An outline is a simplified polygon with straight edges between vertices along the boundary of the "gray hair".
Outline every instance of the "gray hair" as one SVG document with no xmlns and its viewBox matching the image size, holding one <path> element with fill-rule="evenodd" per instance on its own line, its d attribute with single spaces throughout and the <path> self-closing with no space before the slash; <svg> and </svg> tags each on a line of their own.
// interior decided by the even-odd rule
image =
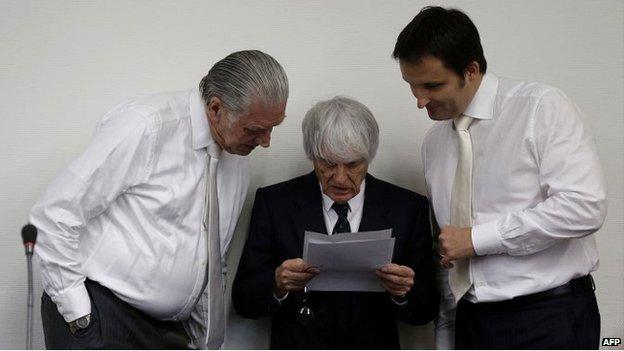
<svg viewBox="0 0 624 351">
<path fill-rule="evenodd" d="M 199 85 L 199 89 L 204 103 L 208 104 L 213 97 L 218 97 L 223 103 L 227 109 L 237 116 L 246 113 L 252 101 L 256 100 L 266 106 L 272 106 L 285 103 L 288 97 L 288 81 L 285 72 L 279 63 L 269 55 L 257 50 L 247 50 L 232 53 L 215 64 L 201 81 Z"/>
<path fill-rule="evenodd" d="M 307 113 L 302 123 L 303 143 L 307 157 L 311 160 L 324 160 L 334 163 L 348 163 L 363 160 L 370 162 L 377 152 L 379 131 L 377 123 L 371 111 L 363 104 L 353 99 L 342 96 L 337 96 L 332 99 L 316 103 Z"/>
</svg>

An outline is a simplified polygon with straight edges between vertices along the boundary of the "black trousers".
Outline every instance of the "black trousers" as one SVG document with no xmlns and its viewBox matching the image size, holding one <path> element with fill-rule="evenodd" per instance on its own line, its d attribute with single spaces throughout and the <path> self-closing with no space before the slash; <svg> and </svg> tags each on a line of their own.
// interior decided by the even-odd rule
<svg viewBox="0 0 624 351">
<path fill-rule="evenodd" d="M 85 329 L 79 330 L 74 334 L 70 333 L 68 325 L 58 311 L 56 306 L 45 292 L 43 293 L 41 310 L 46 348 L 51 349 L 177 349 L 187 347 L 189 340 L 180 322 L 166 322 L 157 320 L 145 314 L 116 297 L 110 290 L 93 281 L 86 280 L 85 284 L 91 300 L 91 324 Z"/>
<path fill-rule="evenodd" d="M 598 349 L 600 338 L 600 316 L 590 277 L 581 278 L 589 281 L 590 287 L 584 286 L 571 287 L 564 293 L 534 295 L 500 302 L 474 304 L 464 299 L 459 301 L 456 313 L 456 331 L 455 340 L 457 349 Z"/>
</svg>

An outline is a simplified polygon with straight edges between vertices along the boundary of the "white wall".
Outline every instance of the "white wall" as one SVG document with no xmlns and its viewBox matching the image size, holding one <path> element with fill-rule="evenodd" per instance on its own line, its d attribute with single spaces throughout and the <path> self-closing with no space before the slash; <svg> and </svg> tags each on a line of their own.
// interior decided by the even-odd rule
<svg viewBox="0 0 624 351">
<path fill-rule="evenodd" d="M 255 188 L 306 173 L 311 167 L 301 151 L 300 121 L 313 102 L 339 93 L 353 96 L 371 108 L 381 127 L 381 146 L 370 171 L 379 177 L 423 193 L 422 172 L 419 151 L 422 137 L 431 124 L 424 112 L 419 110 L 390 55 L 398 33 L 427 2 L 419 1 L 253 1 L 231 3 L 227 1 L 40 1 L 2 0 L 0 4 L 0 239 L 0 348 L 24 348 L 25 328 L 25 261 L 18 234 L 30 208 L 54 176 L 82 151 L 89 141 L 94 126 L 104 113 L 122 99 L 142 93 L 194 87 L 213 63 L 235 50 L 255 48 L 268 52 L 284 65 L 292 85 L 285 123 L 275 130 L 271 149 L 253 152 L 251 189 L 229 257 L 230 266 L 235 268 L 245 237 Z M 444 1 L 440 4 L 464 8 L 479 28 L 490 70 L 502 76 L 543 81 L 561 88 L 586 112 L 595 132 L 597 145 L 608 181 L 609 211 L 604 227 L 597 235 L 602 264 L 595 276 L 602 319 L 602 336 L 624 337 L 623 241 L 624 223 L 623 179 L 623 21 L 624 6 L 622 1 Z M 268 320 L 242 320 L 230 312 L 228 348 L 267 348 Z M 418 328 L 403 326 L 403 345 L 413 348 L 432 347 L 431 326 Z M 35 322 L 35 346 L 44 347 L 38 305 Z M 41 286 L 38 273 L 35 286 L 39 297 Z"/>
</svg>

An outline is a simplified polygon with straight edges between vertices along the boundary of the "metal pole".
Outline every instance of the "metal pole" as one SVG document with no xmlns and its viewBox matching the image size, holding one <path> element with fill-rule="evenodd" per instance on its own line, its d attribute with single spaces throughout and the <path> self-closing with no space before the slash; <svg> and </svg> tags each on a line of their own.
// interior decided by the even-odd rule
<svg viewBox="0 0 624 351">
<path fill-rule="evenodd" d="M 27 324 L 26 347 L 27 351 L 32 349 L 32 340 L 33 318 L 33 307 L 34 303 L 33 298 L 33 288 L 32 265 L 32 253 L 27 255 L 28 282 L 28 290 L 27 313 Z"/>
</svg>

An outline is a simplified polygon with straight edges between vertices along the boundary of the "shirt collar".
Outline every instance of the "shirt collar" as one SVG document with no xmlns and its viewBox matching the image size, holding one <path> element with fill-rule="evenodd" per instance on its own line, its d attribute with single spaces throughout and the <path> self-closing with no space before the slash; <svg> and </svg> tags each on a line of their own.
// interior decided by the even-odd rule
<svg viewBox="0 0 624 351">
<path fill-rule="evenodd" d="M 497 91 L 498 89 L 499 80 L 497 76 L 491 73 L 486 73 L 483 77 L 479 87 L 471 102 L 463 114 L 478 119 L 492 119 Z"/>
<path fill-rule="evenodd" d="M 218 157 L 221 149 L 214 140 L 210 131 L 210 127 L 206 113 L 205 106 L 198 89 L 193 89 L 190 95 L 189 100 L 191 122 L 192 144 L 194 150 L 198 150 L 206 147 L 213 157 Z"/>
<path fill-rule="evenodd" d="M 351 199 L 346 202 L 349 204 L 350 209 L 350 213 L 358 212 L 363 207 L 365 187 L 366 183 L 365 179 L 363 179 L 361 184 L 359 193 Z M 323 204 L 323 208 L 325 212 L 329 212 L 334 202 L 330 197 L 323 193 L 321 185 L 319 181 L 319 185 L 321 188 L 322 200 Z"/>
</svg>

